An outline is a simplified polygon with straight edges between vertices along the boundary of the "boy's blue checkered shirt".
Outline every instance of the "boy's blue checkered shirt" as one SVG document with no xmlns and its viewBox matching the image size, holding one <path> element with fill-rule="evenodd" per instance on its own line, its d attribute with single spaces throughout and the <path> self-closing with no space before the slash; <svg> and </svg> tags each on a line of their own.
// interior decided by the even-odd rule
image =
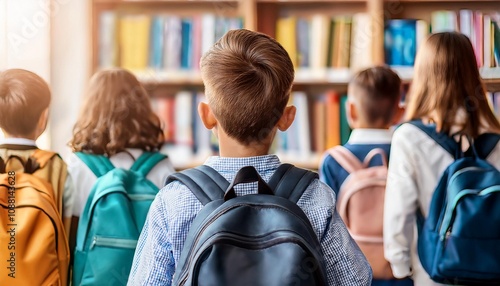
<svg viewBox="0 0 500 286">
<path fill-rule="evenodd" d="M 176 262 L 179 258 L 190 227 L 195 217 L 202 207 L 200 203 L 184 184 L 173 182 L 163 188 L 158 194 L 151 207 L 138 243 L 128 285 L 170 285 L 175 271 Z M 356 286 L 371 285 L 371 269 L 363 254 L 350 236 L 335 208 L 335 196 L 331 189 L 316 179 L 304 193 L 298 203 L 309 219 L 320 241 L 325 258 L 327 271 L 328 285 Z M 229 181 L 232 181 L 239 168 L 246 166 L 254 166 L 264 180 L 268 181 L 280 164 L 278 157 L 270 155 L 256 157 L 240 158 L 211 157 L 204 163 L 216 170 Z M 255 192 L 255 183 L 236 185 L 237 196 Z"/>
</svg>

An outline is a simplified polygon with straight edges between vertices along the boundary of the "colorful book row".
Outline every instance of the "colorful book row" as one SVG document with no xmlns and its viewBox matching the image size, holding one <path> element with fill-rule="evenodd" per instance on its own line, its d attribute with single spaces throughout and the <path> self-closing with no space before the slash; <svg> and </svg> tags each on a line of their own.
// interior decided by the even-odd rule
<svg viewBox="0 0 500 286">
<path fill-rule="evenodd" d="M 500 120 L 500 92 L 497 92 L 493 93 L 488 93 L 488 99 L 490 100 L 490 104 L 498 119 Z"/>
<path fill-rule="evenodd" d="M 363 13 L 358 13 L 351 16 L 336 16 L 332 17 L 321 14 L 315 14 L 308 17 L 296 17 L 294 16 L 279 18 L 276 24 L 276 38 L 288 52 L 296 68 L 319 70 L 330 68 L 347 68 L 352 67 L 356 68 L 366 66 L 373 62 L 372 54 L 366 51 L 372 49 L 372 35 L 366 33 L 371 27 L 371 18 L 369 14 Z"/>
<path fill-rule="evenodd" d="M 216 41 L 230 29 L 238 29 L 243 27 L 242 18 L 223 17 L 212 14 L 195 15 L 190 17 L 183 17 L 172 15 L 156 15 L 152 16 L 143 14 L 129 15 L 121 15 L 111 11 L 100 13 L 99 32 L 99 67 L 111 67 L 118 66 L 135 71 L 140 71 L 148 69 L 173 71 L 178 70 L 189 70 L 198 69 L 199 61 L 203 53 L 209 49 Z"/>
<path fill-rule="evenodd" d="M 346 96 L 342 96 L 331 90 L 323 94 L 311 95 L 299 91 L 293 92 L 290 101 L 297 109 L 295 121 L 287 131 L 278 133 L 273 144 L 271 152 L 293 161 L 300 162 L 305 162 L 316 156 L 321 155 L 326 149 L 346 142 L 350 133 L 345 114 L 345 107 Z M 165 138 L 165 145 L 164 150 L 171 158 L 175 166 L 190 166 L 195 162 L 203 161 L 207 157 L 218 153 L 217 140 L 211 131 L 207 130 L 202 123 L 197 112 L 197 107 L 200 102 L 205 100 L 204 94 L 200 92 L 182 91 L 171 97 L 153 98 L 152 102 L 153 108 L 162 122 Z"/>
<path fill-rule="evenodd" d="M 430 24 L 422 20 L 414 19 L 400 19 L 388 20 L 386 23 L 384 37 L 385 60 L 388 65 L 395 66 L 413 66 L 418 47 L 428 34 L 449 31 L 455 31 L 460 32 L 469 37 L 473 46 L 479 67 L 491 68 L 500 66 L 500 13 L 496 12 L 486 13 L 463 9 L 458 12 L 450 11 L 432 11 Z"/>
</svg>

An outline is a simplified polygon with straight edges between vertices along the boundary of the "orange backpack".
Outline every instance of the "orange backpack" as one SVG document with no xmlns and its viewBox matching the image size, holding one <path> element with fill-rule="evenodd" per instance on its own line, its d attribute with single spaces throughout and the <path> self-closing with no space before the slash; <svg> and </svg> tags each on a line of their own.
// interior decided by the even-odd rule
<svg viewBox="0 0 500 286">
<path fill-rule="evenodd" d="M 389 262 L 385 260 L 383 246 L 383 217 L 384 201 L 387 173 L 387 158 L 383 149 L 377 148 L 369 152 L 361 163 L 356 156 L 343 146 L 338 146 L 328 150 L 329 153 L 349 174 L 341 186 L 339 192 L 337 203 L 338 211 L 353 238 L 359 246 L 366 257 L 372 268 L 374 278 L 379 279 L 394 279 Z M 369 167 L 369 163 L 378 154 L 382 159 L 382 166 L 377 166 Z"/>
<path fill-rule="evenodd" d="M 0 279 L 2 285 L 37 285 L 58 286 L 67 285 L 70 254 L 67 237 L 64 229 L 62 217 L 58 207 L 63 202 L 58 202 L 51 185 L 47 180 L 37 176 L 36 172 L 43 168 L 57 154 L 37 149 L 26 161 L 17 156 L 11 156 L 5 161 L 0 158 L 0 253 L 1 260 L 0 265 Z M 21 164 L 23 170 L 19 171 L 10 170 L 6 167 L 10 160 L 18 160 Z"/>
</svg>

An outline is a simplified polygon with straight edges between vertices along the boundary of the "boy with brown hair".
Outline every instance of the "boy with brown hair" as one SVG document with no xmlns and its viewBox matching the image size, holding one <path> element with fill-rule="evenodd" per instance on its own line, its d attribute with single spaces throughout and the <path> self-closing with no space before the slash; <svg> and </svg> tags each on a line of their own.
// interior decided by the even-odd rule
<svg viewBox="0 0 500 286">
<path fill-rule="evenodd" d="M 357 72 L 351 80 L 348 87 L 348 99 L 345 107 L 349 125 L 353 129 L 348 141 L 344 146 L 338 146 L 326 151 L 319 168 L 321 180 L 331 187 L 336 194 L 339 213 L 349 227 L 351 234 L 365 254 L 372 267 L 374 279 L 372 285 L 376 286 L 395 285 L 406 286 L 413 285 L 411 279 L 397 280 L 393 277 L 389 263 L 384 260 L 382 238 L 383 213 L 388 156 L 390 151 L 392 133 L 390 129 L 393 125 L 397 124 L 403 114 L 403 109 L 399 105 L 401 98 L 401 78 L 387 66 L 376 66 Z"/>
<path fill-rule="evenodd" d="M 210 157 L 204 164 L 213 168 L 229 182 L 233 181 L 237 172 L 244 166 L 253 166 L 266 183 L 281 164 L 277 156 L 268 154 L 273 139 L 278 129 L 284 131 L 293 123 L 296 108 L 287 105 L 294 77 L 294 69 L 288 54 L 278 42 L 264 34 L 243 29 L 230 31 L 217 42 L 201 59 L 201 71 L 208 103 L 201 103 L 198 108 L 199 114 L 205 126 L 218 136 L 220 147 L 220 156 Z M 193 221 L 203 206 L 187 186 L 177 180 L 166 185 L 157 196 L 151 207 L 144 227 L 138 243 L 128 285 L 171 285 L 174 274 L 179 275 L 176 271 L 187 235 Z M 325 262 L 328 285 L 371 285 L 371 270 L 365 258 L 348 233 L 346 228 L 335 209 L 335 196 L 327 186 L 315 179 L 307 188 L 297 204 L 303 211 L 311 223 L 320 243 Z M 254 184 L 237 185 L 236 191 L 239 197 L 254 192 Z"/>
<path fill-rule="evenodd" d="M 376 66 L 360 71 L 354 75 L 349 84 L 348 89 L 348 99 L 345 107 L 348 121 L 352 131 L 348 141 L 344 146 L 361 160 L 373 149 L 382 148 L 389 155 L 392 133 L 389 128 L 398 123 L 403 114 L 403 109 L 399 107 L 401 96 L 401 80 L 397 74 L 387 67 L 381 66 Z M 345 169 L 341 168 L 331 155 L 327 151 L 320 166 L 320 174 L 321 180 L 331 187 L 338 196 L 340 187 L 349 174 Z"/>
<path fill-rule="evenodd" d="M 46 189 L 51 200 L 48 204 L 41 199 L 44 206 L 53 205 L 55 210 L 41 209 L 49 217 L 54 210 L 60 218 L 51 217 L 50 227 L 55 227 L 60 225 L 61 229 L 55 231 L 55 241 L 61 255 L 65 252 L 63 260 L 68 259 L 58 264 L 65 264 L 65 270 L 58 266 L 61 271 L 59 279 L 62 285 L 66 285 L 67 271 L 69 260 L 68 240 L 73 204 L 73 187 L 64 162 L 56 153 L 38 149 L 35 141 L 44 131 L 47 124 L 51 95 L 47 83 L 40 77 L 34 73 L 23 69 L 10 69 L 0 72 L 0 126 L 6 138 L 0 139 L 0 159 L 3 176 L 9 175 L 13 188 L 9 188 L 14 199 L 9 201 L 16 205 L 16 217 L 9 217 L 9 221 L 16 220 L 24 227 L 16 230 L 16 238 L 18 245 L 8 249 L 16 251 L 16 263 L 17 276 L 14 284 L 25 283 L 32 285 L 51 282 L 57 284 L 53 273 L 44 273 L 45 266 L 36 270 L 41 275 L 32 275 L 38 265 L 24 264 L 34 260 L 36 254 L 45 257 L 44 263 L 51 264 L 46 257 L 51 253 L 29 254 L 30 259 L 24 260 L 23 253 L 29 251 L 45 251 L 46 242 L 34 241 L 44 235 L 36 236 L 37 231 L 45 221 L 39 216 L 25 208 L 18 209 L 18 206 L 26 203 L 28 207 L 36 204 L 33 193 L 29 194 L 19 187 L 34 187 L 39 193 Z M 28 173 L 41 180 L 36 182 L 26 178 L 23 173 Z M 37 276 L 52 274 L 47 278 L 42 277 L 36 281 Z M 37 247 L 29 247 L 33 243 L 37 243 Z M 66 241 L 59 241 L 63 236 Z M 24 220 L 36 219 L 36 221 L 26 221 Z M 50 184 L 49 188 L 46 183 Z"/>
</svg>

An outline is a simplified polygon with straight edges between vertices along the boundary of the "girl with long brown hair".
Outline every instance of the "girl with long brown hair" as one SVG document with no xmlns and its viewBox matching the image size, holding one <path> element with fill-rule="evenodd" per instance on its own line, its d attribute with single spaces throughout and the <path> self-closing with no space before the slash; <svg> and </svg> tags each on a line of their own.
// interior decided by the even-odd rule
<svg viewBox="0 0 500 286">
<path fill-rule="evenodd" d="M 432 34 L 423 44 L 418 53 L 415 63 L 415 74 L 409 93 L 406 120 L 421 120 L 425 123 L 433 123 L 437 132 L 456 137 L 466 136 L 473 139 L 484 133 L 500 133 L 500 124 L 489 106 L 484 85 L 481 79 L 472 45 L 465 35 L 453 32 Z M 415 242 L 415 231 L 417 211 L 421 211 L 424 217 L 427 217 L 433 193 L 444 170 L 453 162 L 454 158 L 435 141 L 413 124 L 403 124 L 393 134 L 384 212 L 384 238 L 385 256 L 391 264 L 394 275 L 399 278 L 413 276 L 416 285 L 439 285 L 431 280 L 422 267 L 416 251 Z M 486 159 L 493 165 L 500 170 L 500 142 Z M 462 151 L 469 148 L 468 140 L 463 140 Z"/>
<path fill-rule="evenodd" d="M 116 68 L 97 72 L 91 79 L 80 115 L 73 129 L 73 137 L 69 144 L 73 152 L 81 152 L 98 155 L 106 155 L 115 167 L 129 169 L 135 160 L 145 151 L 158 152 L 163 144 L 163 133 L 160 120 L 153 111 L 146 91 L 134 75 L 123 69 Z M 76 155 L 72 154 L 68 161 L 68 168 L 76 187 L 76 196 L 74 216 L 79 217 L 85 205 L 91 189 L 97 178 L 89 168 Z M 146 177 L 160 189 L 170 173 L 174 173 L 174 169 L 169 159 L 167 158 L 158 163 L 149 173 Z"/>
</svg>

